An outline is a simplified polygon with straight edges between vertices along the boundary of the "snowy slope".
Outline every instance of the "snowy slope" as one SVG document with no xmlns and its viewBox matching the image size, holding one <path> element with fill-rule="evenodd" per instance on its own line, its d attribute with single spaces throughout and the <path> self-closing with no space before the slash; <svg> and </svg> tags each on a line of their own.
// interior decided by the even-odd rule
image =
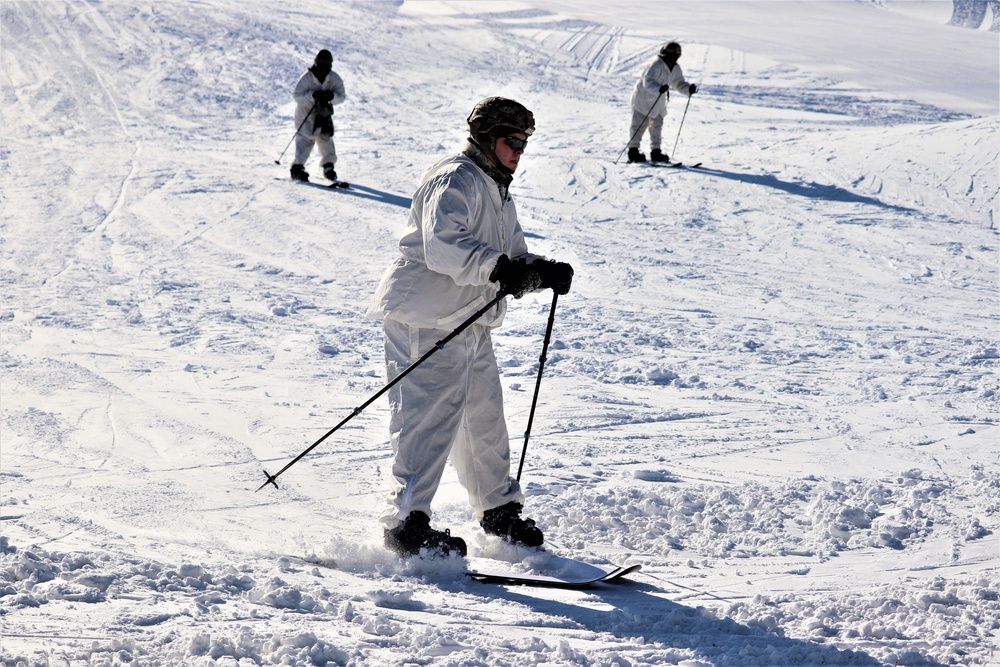
<svg viewBox="0 0 1000 667">
<path fill-rule="evenodd" d="M 570 0 L 533 0 L 530 5 L 620 27 L 658 39 L 670 38 L 722 46 L 770 58 L 784 65 L 804 66 L 809 72 L 871 92 L 939 106 L 960 113 L 997 115 L 1000 111 L 1000 59 L 996 58 L 1000 39 L 995 31 L 946 28 L 952 12 L 952 0 L 710 0 L 673 0 L 669 3 L 642 1 L 620 6 L 616 3 L 581 3 Z M 992 24 L 988 15 L 984 28 Z"/>
<path fill-rule="evenodd" d="M 814 62 L 812 27 L 819 3 L 779 3 L 781 52 L 733 40 L 761 3 L 731 4 L 694 22 L 690 3 L 679 9 L 686 75 L 703 89 L 687 107 L 673 99 L 664 148 L 701 171 L 613 164 L 626 139 L 630 85 L 664 38 L 652 23 L 631 23 L 652 5 L 627 2 L 615 16 L 597 2 L 336 3 L 215 0 L 209 3 L 19 2 L 0 5 L 3 111 L 0 486 L 0 604 L 3 665 L 654 665 L 998 664 L 1000 617 L 1000 492 L 997 208 L 1000 119 L 981 96 L 991 70 L 971 68 L 964 86 L 953 77 L 966 55 L 941 47 L 940 64 L 917 91 L 895 67 L 928 43 L 993 39 L 867 3 L 845 11 L 871 16 L 882 41 L 860 41 L 850 56 L 880 74 L 863 81 Z M 476 100 L 493 93 L 516 97 L 535 112 L 538 128 L 513 188 L 530 247 L 575 266 L 574 292 L 561 299 L 524 472 L 529 507 L 556 554 L 596 564 L 642 562 L 631 583 L 584 592 L 504 588 L 466 580 L 460 560 L 399 562 L 383 549 L 377 523 L 389 462 L 386 403 L 377 402 L 278 479 L 280 489 L 254 489 L 384 384 L 380 328 L 362 314 L 394 247 L 421 170 L 464 142 L 463 121 Z M 341 193 L 293 184 L 275 162 L 292 135 L 290 89 L 318 48 L 331 48 L 350 99 L 337 109 L 338 172 L 357 186 Z M 550 296 L 514 300 L 496 342 L 515 457 L 520 453 Z M 499 558 L 512 570 L 551 572 L 559 559 L 505 548 L 482 535 L 451 472 L 438 495 L 434 521 L 469 540 L 473 566 Z"/>
</svg>

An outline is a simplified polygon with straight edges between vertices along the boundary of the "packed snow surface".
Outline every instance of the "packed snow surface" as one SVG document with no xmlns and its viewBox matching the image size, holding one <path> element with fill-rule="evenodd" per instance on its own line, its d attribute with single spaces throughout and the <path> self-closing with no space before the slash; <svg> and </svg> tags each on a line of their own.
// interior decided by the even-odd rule
<svg viewBox="0 0 1000 667">
<path fill-rule="evenodd" d="M 0 663 L 5 666 L 508 665 L 640 666 L 1000 665 L 1000 396 L 997 33 L 946 26 L 949 2 L 340 2 L 320 1 L 104 2 L 47 0 L 0 4 L 3 140 L 0 147 L 2 386 Z M 548 552 L 512 548 L 483 535 L 451 470 L 438 493 L 432 521 L 469 541 L 471 558 L 397 560 L 382 547 L 378 521 L 391 459 L 386 403 L 378 400 L 259 493 L 265 468 L 274 473 L 384 386 L 381 325 L 362 314 L 396 246 L 420 172 L 464 143 L 464 118 L 488 94 L 515 97 L 535 112 L 537 128 L 512 188 L 531 250 L 574 264 L 574 289 L 559 301 L 522 479 Z M 337 191 L 290 182 L 291 88 L 320 48 L 330 48 L 350 98 L 336 110 L 338 173 L 354 187 Z M 684 72 L 701 92 L 671 99 L 663 149 L 697 170 L 616 162 L 628 138 L 630 86 L 666 39 L 682 40 Z M 495 335 L 515 465 L 521 454 L 551 292 L 511 301 L 507 322 Z M 467 568 L 573 575 L 572 559 L 588 566 L 642 563 L 624 583 L 576 591 L 486 585 L 464 577 Z"/>
</svg>

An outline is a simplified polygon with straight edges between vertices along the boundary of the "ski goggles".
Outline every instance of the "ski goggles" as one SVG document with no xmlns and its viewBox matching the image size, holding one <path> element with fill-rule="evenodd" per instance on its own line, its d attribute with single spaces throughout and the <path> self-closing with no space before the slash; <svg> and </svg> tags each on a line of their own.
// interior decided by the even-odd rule
<svg viewBox="0 0 1000 667">
<path fill-rule="evenodd" d="M 524 151 L 527 145 L 528 139 L 522 140 L 512 136 L 507 136 L 503 138 L 504 142 L 514 151 Z"/>
</svg>

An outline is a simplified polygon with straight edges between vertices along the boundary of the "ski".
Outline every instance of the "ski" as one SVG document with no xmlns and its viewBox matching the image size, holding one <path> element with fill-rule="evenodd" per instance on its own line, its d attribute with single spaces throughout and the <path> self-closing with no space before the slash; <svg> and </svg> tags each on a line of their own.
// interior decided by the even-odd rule
<svg viewBox="0 0 1000 667">
<path fill-rule="evenodd" d="M 277 556 L 277 563 L 280 569 L 287 569 L 292 566 L 297 567 L 320 567 L 333 570 L 339 569 L 337 562 L 331 558 L 326 558 L 315 556 L 300 556 L 289 554 Z"/>
<path fill-rule="evenodd" d="M 340 180 L 333 180 L 329 184 L 315 183 L 308 181 L 295 181 L 301 184 L 319 188 L 332 189 L 347 189 L 351 186 L 348 182 Z"/>
<path fill-rule="evenodd" d="M 594 567 L 596 574 L 577 577 L 566 577 L 512 573 L 483 572 L 472 570 L 466 571 L 465 575 L 479 582 L 506 585 L 517 585 L 569 589 L 585 589 L 600 583 L 606 583 L 615 582 L 628 575 L 641 569 L 641 564 L 635 564 L 628 566 L 619 566 L 607 571 Z"/>
<path fill-rule="evenodd" d="M 342 180 L 336 180 L 329 183 L 330 184 L 315 183 L 311 181 L 304 181 L 293 179 L 289 179 L 276 177 L 275 180 L 284 181 L 286 180 L 303 185 L 324 189 L 350 189 L 350 183 Z"/>
<path fill-rule="evenodd" d="M 692 165 L 688 165 L 682 162 L 667 162 L 665 163 L 658 163 L 661 165 L 675 168 L 692 169 L 701 167 L 703 163 L 699 162 Z"/>
<path fill-rule="evenodd" d="M 635 163 L 628 163 L 631 164 L 639 164 L 651 167 L 668 167 L 682 169 L 691 169 L 700 168 L 703 163 L 699 162 L 692 165 L 687 165 L 682 162 L 661 162 L 645 161 L 647 162 Z"/>
<path fill-rule="evenodd" d="M 584 563 L 570 559 L 558 558 L 558 562 L 565 568 L 570 565 L 576 572 L 571 574 L 555 575 L 490 571 L 484 570 L 465 570 L 464 575 L 481 583 L 505 585 L 515 585 L 567 589 L 585 589 L 601 583 L 613 583 L 641 569 L 641 564 L 635 564 L 608 568 Z M 318 557 L 314 555 L 304 556 L 285 554 L 277 557 L 277 562 L 279 569 L 320 567 L 334 570 L 339 569 L 337 563 L 331 558 Z"/>
</svg>

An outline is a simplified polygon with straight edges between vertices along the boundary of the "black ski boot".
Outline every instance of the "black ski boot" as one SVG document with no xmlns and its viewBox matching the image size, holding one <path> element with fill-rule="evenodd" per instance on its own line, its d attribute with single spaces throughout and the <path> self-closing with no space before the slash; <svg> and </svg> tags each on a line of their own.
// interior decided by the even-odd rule
<svg viewBox="0 0 1000 667">
<path fill-rule="evenodd" d="M 512 544 L 534 547 L 541 546 L 544 540 L 542 531 L 536 527 L 534 520 L 521 518 L 522 505 L 514 502 L 510 502 L 503 506 L 488 510 L 484 513 L 481 525 L 487 534 L 495 535 Z"/>
<path fill-rule="evenodd" d="M 322 165 L 324 176 L 327 180 L 336 181 L 338 180 L 336 171 L 335 171 L 333 163 L 328 162 Z"/>
<path fill-rule="evenodd" d="M 464 558 L 467 554 L 466 542 L 460 538 L 451 536 L 449 530 L 441 531 L 435 530 L 430 527 L 430 518 L 424 512 L 416 511 L 410 513 L 400 525 L 384 532 L 384 543 L 386 548 L 404 557 L 418 555 L 423 550 L 430 552 L 437 552 L 445 557 L 455 552 Z"/>
<path fill-rule="evenodd" d="M 629 147 L 628 152 L 628 162 L 633 163 L 637 163 L 646 162 L 646 156 L 640 152 L 638 148 L 633 147 Z"/>
<path fill-rule="evenodd" d="M 651 151 L 650 160 L 653 162 L 669 162 L 669 156 L 661 152 L 662 149 L 656 148 Z"/>
<path fill-rule="evenodd" d="M 291 179 L 305 182 L 309 182 L 309 174 L 305 170 L 303 165 L 299 164 L 292 164 L 290 172 Z"/>
</svg>

